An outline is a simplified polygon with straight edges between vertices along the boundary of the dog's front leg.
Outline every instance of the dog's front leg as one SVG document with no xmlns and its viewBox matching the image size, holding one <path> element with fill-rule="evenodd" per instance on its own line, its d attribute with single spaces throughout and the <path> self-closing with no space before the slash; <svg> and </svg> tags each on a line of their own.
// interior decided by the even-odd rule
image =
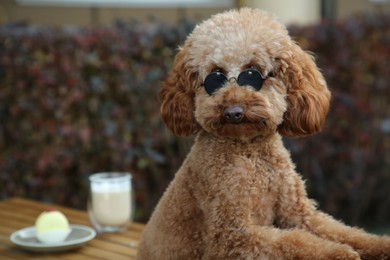
<svg viewBox="0 0 390 260">
<path fill-rule="evenodd" d="M 298 174 L 293 173 L 284 176 L 284 183 L 289 183 L 289 185 L 284 185 L 280 190 L 280 197 L 278 207 L 278 226 L 285 228 L 296 227 L 304 229 L 324 239 L 348 245 L 360 254 L 362 259 L 371 259 L 379 260 L 390 259 L 390 238 L 385 236 L 383 237 L 372 235 L 356 228 L 349 227 L 334 219 L 330 216 L 320 211 L 316 210 L 313 201 L 309 200 L 306 194 L 303 182 Z"/>
<path fill-rule="evenodd" d="M 381 260 L 390 259 L 390 237 L 384 235 L 383 237 L 369 234 L 359 229 L 347 226 L 337 221 L 328 215 L 317 211 L 311 216 L 307 222 L 307 229 L 321 237 L 349 245 L 359 252 L 362 259 L 370 259 Z"/>
<path fill-rule="evenodd" d="M 206 217 L 208 220 L 208 227 L 206 239 L 206 247 L 204 252 L 203 259 L 289 259 L 299 259 L 303 260 L 322 259 L 360 259 L 359 254 L 349 246 L 321 238 L 309 232 L 302 229 L 292 229 L 288 230 L 280 229 L 274 227 L 251 225 L 246 210 L 239 206 L 221 204 L 213 208 Z"/>
<path fill-rule="evenodd" d="M 212 185 L 207 187 L 207 195 L 200 204 L 204 215 L 205 229 L 205 247 L 202 259 L 300 259 L 304 260 L 323 259 L 360 259 L 358 253 L 349 246 L 323 239 L 303 229 L 281 229 L 276 227 L 264 225 L 259 225 L 252 214 L 254 200 L 260 199 L 262 196 L 252 189 L 247 172 L 251 169 L 244 164 L 239 167 L 229 167 L 227 174 L 220 174 L 220 177 L 214 175 Z"/>
</svg>

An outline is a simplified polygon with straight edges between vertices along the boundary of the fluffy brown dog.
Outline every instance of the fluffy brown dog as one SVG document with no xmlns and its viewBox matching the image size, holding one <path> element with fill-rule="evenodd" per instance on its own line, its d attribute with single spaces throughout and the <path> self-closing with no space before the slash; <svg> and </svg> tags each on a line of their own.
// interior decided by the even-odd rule
<svg viewBox="0 0 390 260">
<path fill-rule="evenodd" d="M 296 172 L 289 153 L 282 144 L 281 135 L 292 137 L 306 136 L 318 132 L 322 126 L 329 107 L 330 94 L 323 77 L 310 56 L 291 40 L 286 29 L 274 16 L 262 11 L 245 8 L 216 15 L 199 25 L 187 39 L 177 55 L 171 72 L 160 92 L 162 117 L 167 126 L 178 135 L 198 134 L 189 154 L 157 206 L 144 232 L 139 246 L 138 259 L 311 259 L 390 259 L 390 238 L 371 235 L 356 228 L 348 227 L 316 209 L 315 203 L 308 198 L 300 175 Z"/>
</svg>

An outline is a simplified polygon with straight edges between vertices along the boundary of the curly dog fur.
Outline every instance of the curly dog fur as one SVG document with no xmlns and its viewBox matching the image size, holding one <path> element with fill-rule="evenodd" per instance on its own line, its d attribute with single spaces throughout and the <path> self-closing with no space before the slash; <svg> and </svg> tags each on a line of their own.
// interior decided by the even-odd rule
<svg viewBox="0 0 390 260">
<path fill-rule="evenodd" d="M 138 259 L 355 259 L 390 259 L 390 238 L 386 236 L 376 236 L 343 224 L 317 209 L 315 203 L 307 197 L 304 182 L 297 172 L 288 152 L 283 145 L 281 136 L 296 137 L 311 135 L 321 130 L 328 110 L 331 95 L 321 74 L 311 56 L 305 52 L 290 38 L 286 29 L 274 16 L 263 11 L 245 8 L 215 15 L 195 28 L 178 52 L 171 71 L 160 92 L 161 104 L 161 115 L 168 128 L 178 135 L 197 135 L 193 147 L 158 204 L 145 229 L 139 246 Z M 227 78 L 236 77 L 247 68 L 256 68 L 264 75 L 269 75 L 259 92 L 249 86 L 239 86 L 235 80 L 228 80 L 225 85 L 212 94 L 206 92 L 202 84 L 207 75 L 214 71 L 223 72 Z M 238 108 L 240 113 L 240 122 L 232 122 L 226 119 L 226 109 Z"/>
</svg>

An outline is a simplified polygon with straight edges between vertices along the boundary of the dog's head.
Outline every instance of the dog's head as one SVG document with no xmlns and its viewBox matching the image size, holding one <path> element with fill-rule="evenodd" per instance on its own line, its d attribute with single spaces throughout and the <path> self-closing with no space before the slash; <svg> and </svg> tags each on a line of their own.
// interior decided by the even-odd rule
<svg viewBox="0 0 390 260">
<path fill-rule="evenodd" d="M 310 55 L 305 52 L 290 38 L 286 29 L 274 16 L 262 11 L 245 8 L 238 11 L 231 11 L 216 15 L 197 26 L 187 39 L 177 54 L 171 71 L 160 92 L 162 118 L 168 127 L 178 135 L 193 135 L 201 129 L 221 137 L 248 138 L 269 134 L 278 131 L 283 135 L 291 137 L 305 136 L 318 132 L 322 126 L 329 108 L 330 94 L 325 81 Z"/>
</svg>

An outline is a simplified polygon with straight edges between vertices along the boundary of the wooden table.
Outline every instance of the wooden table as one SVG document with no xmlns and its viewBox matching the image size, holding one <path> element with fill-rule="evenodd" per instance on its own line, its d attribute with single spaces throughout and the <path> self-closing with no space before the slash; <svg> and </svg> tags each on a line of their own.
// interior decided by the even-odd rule
<svg viewBox="0 0 390 260">
<path fill-rule="evenodd" d="M 26 227 L 33 226 L 36 218 L 43 211 L 48 208 L 54 208 L 59 210 L 67 216 L 71 224 L 78 224 L 91 226 L 89 221 L 87 212 L 63 207 L 56 205 L 43 203 L 31 200 L 19 198 L 13 198 L 4 201 L 0 201 L 0 259 L 75 259 L 113 259 L 117 260 L 122 259 L 135 259 L 136 254 L 139 241 L 144 225 L 136 223 L 131 223 L 126 231 L 122 233 L 112 233 L 98 234 L 94 239 L 90 241 L 84 246 L 74 250 L 66 252 L 54 253 L 34 253 L 23 250 L 16 246 L 9 240 L 9 236 L 15 231 Z"/>
</svg>

